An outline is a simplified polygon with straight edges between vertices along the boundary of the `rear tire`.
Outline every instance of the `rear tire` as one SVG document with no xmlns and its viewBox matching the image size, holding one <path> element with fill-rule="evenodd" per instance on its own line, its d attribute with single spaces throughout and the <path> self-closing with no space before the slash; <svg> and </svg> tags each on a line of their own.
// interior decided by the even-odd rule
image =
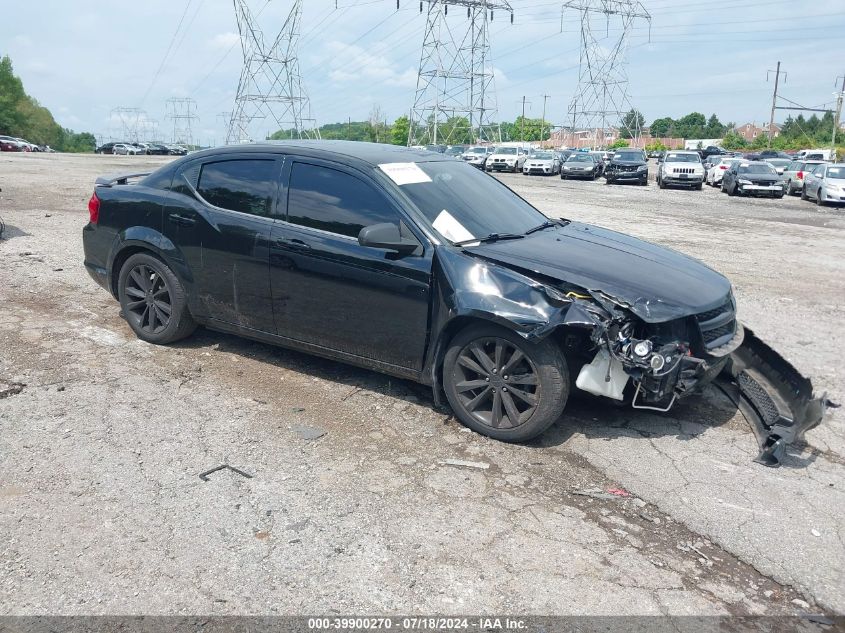
<svg viewBox="0 0 845 633">
<path fill-rule="evenodd" d="M 549 340 L 533 343 L 502 327 L 490 324 L 481 324 L 468 327 L 457 334 L 451 342 L 444 359 L 443 370 L 443 386 L 450 404 L 457 418 L 465 425 L 479 433 L 505 442 L 525 442 L 541 434 L 559 419 L 567 402 L 570 386 L 567 364 L 560 348 Z"/>
<path fill-rule="evenodd" d="M 161 260 L 149 253 L 138 253 L 129 257 L 120 270 L 118 281 L 118 295 L 124 317 L 138 338 L 150 343 L 162 345 L 172 343 L 190 335 L 197 327 L 189 311 L 184 288 L 175 273 Z"/>
<path fill-rule="evenodd" d="M 801 200 L 809 200 L 809 199 L 806 192 L 806 186 L 802 186 L 801 193 Z"/>
</svg>

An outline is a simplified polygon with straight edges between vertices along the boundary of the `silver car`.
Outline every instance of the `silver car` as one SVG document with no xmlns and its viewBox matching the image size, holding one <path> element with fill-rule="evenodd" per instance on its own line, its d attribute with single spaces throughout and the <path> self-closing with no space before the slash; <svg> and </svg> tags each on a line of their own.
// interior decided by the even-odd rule
<svg viewBox="0 0 845 633">
<path fill-rule="evenodd" d="M 768 158 L 764 160 L 772 165 L 775 169 L 779 175 L 783 175 L 786 168 L 793 162 L 792 159 L 784 158 Z"/>
<path fill-rule="evenodd" d="M 495 150 L 492 146 L 474 146 L 466 149 L 461 156 L 462 159 L 477 168 L 484 168 L 487 157 Z"/>
<path fill-rule="evenodd" d="M 826 162 L 819 160 L 804 160 L 800 159 L 794 161 L 786 167 L 782 175 L 785 185 L 785 193 L 789 195 L 802 191 L 804 177 L 817 166 Z"/>
<path fill-rule="evenodd" d="M 845 163 L 838 163 L 834 164 L 824 163 L 818 165 L 810 172 L 804 175 L 803 185 L 801 195 L 803 200 L 814 199 L 820 207 L 828 203 L 837 204 L 845 204 Z"/>
<path fill-rule="evenodd" d="M 523 165 L 523 175 L 533 174 L 546 175 L 554 175 L 560 173 L 561 165 L 559 157 L 557 153 L 553 151 L 541 151 L 539 150 L 534 152 L 528 157 Z"/>
</svg>

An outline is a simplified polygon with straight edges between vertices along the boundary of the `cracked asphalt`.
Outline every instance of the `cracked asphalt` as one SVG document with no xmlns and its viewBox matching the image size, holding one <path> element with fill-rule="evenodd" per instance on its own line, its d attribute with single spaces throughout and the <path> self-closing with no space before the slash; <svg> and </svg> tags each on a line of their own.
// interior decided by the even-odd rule
<svg viewBox="0 0 845 633">
<path fill-rule="evenodd" d="M 155 347 L 135 339 L 110 296 L 89 279 L 82 266 L 81 228 L 87 221 L 86 204 L 96 176 L 131 166 L 154 166 L 166 160 L 128 156 L 0 155 L 0 216 L 7 223 L 0 258 L 0 614 L 303 614 L 307 613 L 778 614 L 845 613 L 845 423 L 836 411 L 776 470 L 753 464 L 757 444 L 745 421 L 719 392 L 712 388 L 665 414 L 616 408 L 589 397 L 575 399 L 555 427 L 537 442 L 519 447 L 476 436 L 435 407 L 423 386 L 203 329 L 177 346 Z M 845 381 L 838 348 L 845 295 L 845 212 L 794 200 L 731 199 L 713 190 L 675 191 L 507 174 L 500 177 L 545 213 L 605 225 L 694 255 L 733 279 L 743 321 L 841 403 Z M 202 481 L 197 475 L 225 462 L 252 476 L 221 469 Z"/>
</svg>

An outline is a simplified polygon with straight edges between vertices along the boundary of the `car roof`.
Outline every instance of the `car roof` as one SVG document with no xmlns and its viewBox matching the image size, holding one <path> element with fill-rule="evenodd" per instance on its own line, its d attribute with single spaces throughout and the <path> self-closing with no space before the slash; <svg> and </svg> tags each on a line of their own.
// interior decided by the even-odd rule
<svg viewBox="0 0 845 633">
<path fill-rule="evenodd" d="M 442 153 L 387 144 L 341 140 L 302 140 L 267 141 L 216 147 L 191 154 L 192 158 L 249 152 L 295 151 L 313 157 L 332 156 L 358 160 L 376 166 L 386 163 L 403 162 L 422 162 L 433 161 L 454 162 L 454 159 L 444 157 Z"/>
</svg>

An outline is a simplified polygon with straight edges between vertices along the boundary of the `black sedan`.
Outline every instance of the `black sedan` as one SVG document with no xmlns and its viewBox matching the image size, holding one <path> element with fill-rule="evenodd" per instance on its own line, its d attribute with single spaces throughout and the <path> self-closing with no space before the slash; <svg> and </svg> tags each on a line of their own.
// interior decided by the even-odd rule
<svg viewBox="0 0 845 633">
<path fill-rule="evenodd" d="M 783 181 L 773 166 L 765 162 L 756 161 L 752 162 L 740 161 L 733 164 L 731 168 L 725 171 L 722 181 L 721 190 L 729 195 L 759 195 L 782 198 L 785 192 Z"/>
<path fill-rule="evenodd" d="M 781 444 L 819 423 L 823 401 L 785 387 L 806 380 L 739 323 L 730 282 L 716 271 L 684 255 L 609 230 L 572 221 L 549 219 L 495 178 L 442 154 L 387 145 L 337 141 L 291 141 L 219 148 L 193 153 L 145 176 L 125 175 L 99 178 L 89 204 L 90 221 L 83 230 L 85 265 L 91 276 L 118 300 L 129 327 L 144 341 L 164 345 L 191 335 L 197 324 L 415 380 L 432 387 L 435 404 L 444 396 L 462 423 L 479 432 L 504 441 L 527 441 L 559 420 L 573 388 L 643 408 L 667 409 L 721 372 L 754 407 L 789 405 L 793 427 L 778 436 Z M 769 418 L 759 417 L 763 438 L 776 432 Z"/>
<path fill-rule="evenodd" d="M 578 178 L 585 178 L 594 180 L 600 175 L 602 167 L 595 157 L 586 153 L 574 153 L 568 157 L 561 167 L 561 171 L 560 175 L 561 179 Z"/>
</svg>

